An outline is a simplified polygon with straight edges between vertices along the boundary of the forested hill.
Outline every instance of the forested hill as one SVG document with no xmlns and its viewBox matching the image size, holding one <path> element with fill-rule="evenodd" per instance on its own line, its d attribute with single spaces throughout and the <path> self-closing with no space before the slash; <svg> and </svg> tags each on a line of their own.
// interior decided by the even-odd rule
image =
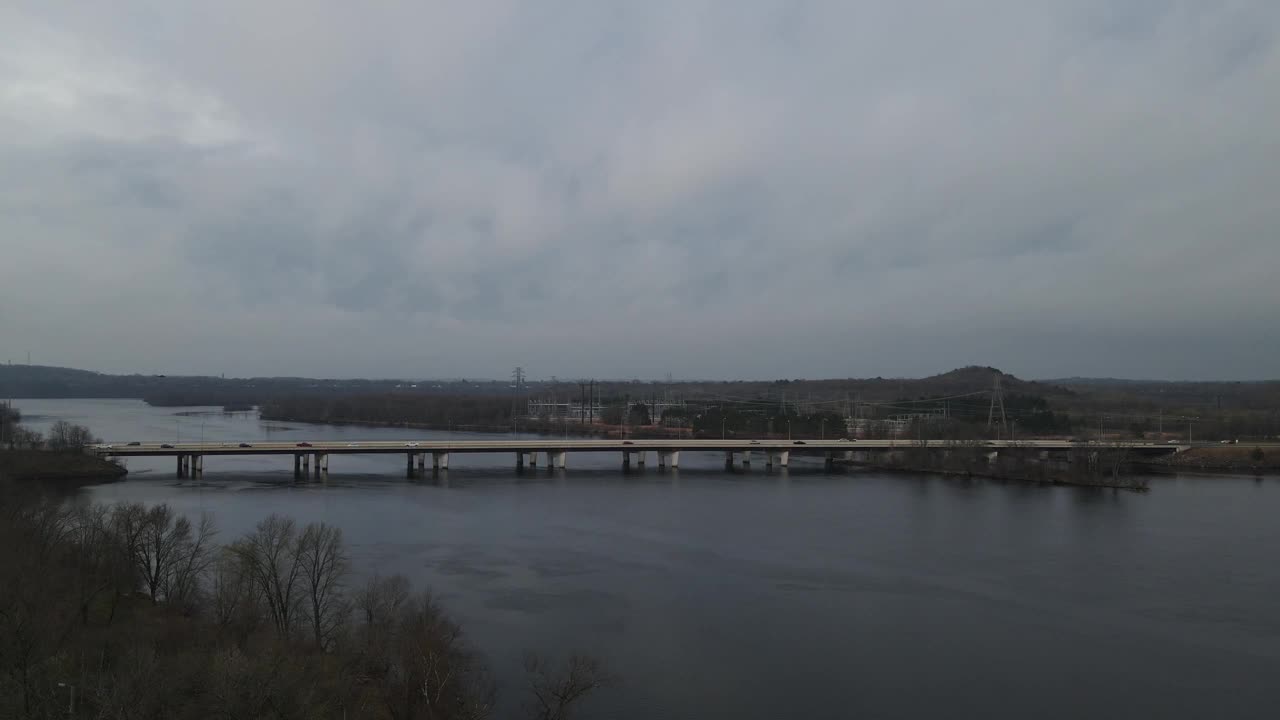
<svg viewBox="0 0 1280 720">
<path fill-rule="evenodd" d="M 510 393 L 507 382 L 458 380 L 422 382 L 388 379 L 377 380 L 355 379 L 320 379 L 285 377 L 250 378 L 225 378 L 206 376 L 143 375 L 117 375 L 59 367 L 16 365 L 0 365 L 0 398 L 140 398 L 154 405 L 172 406 L 189 405 L 257 405 L 273 398 L 317 395 L 335 396 L 403 391 L 442 394 L 487 394 Z"/>
<path fill-rule="evenodd" d="M 287 377 L 232 378 L 166 375 L 116 375 L 68 368 L 20 365 L 0 365 L 0 397 L 41 398 L 140 398 L 156 405 L 258 405 L 280 397 L 358 395 L 396 393 L 431 395 L 511 395 L 513 391 L 510 381 L 459 379 L 440 380 L 352 379 L 322 379 Z M 672 393 L 686 398 L 723 396 L 782 399 L 793 401 L 844 398 L 866 402 L 886 402 L 908 398 L 938 397 L 989 391 L 999 370 L 985 367 L 969 367 L 926 378 L 796 379 L 749 381 L 694 381 L 654 382 L 635 380 L 604 380 L 595 382 L 597 397 L 648 397 Z M 575 399 L 584 391 L 579 381 L 542 381 L 526 381 L 520 394 Z M 1071 394 L 1063 388 L 1001 375 L 1005 392 L 1038 396 Z"/>
</svg>

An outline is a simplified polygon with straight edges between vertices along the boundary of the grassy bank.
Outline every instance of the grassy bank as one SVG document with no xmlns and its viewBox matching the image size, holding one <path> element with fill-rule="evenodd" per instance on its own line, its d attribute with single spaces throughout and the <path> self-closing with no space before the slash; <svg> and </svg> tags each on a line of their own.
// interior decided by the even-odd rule
<svg viewBox="0 0 1280 720">
<path fill-rule="evenodd" d="M 1163 458 L 1151 461 L 1149 466 L 1169 469 L 1208 470 L 1253 473 L 1280 473 L 1280 448 L 1268 447 L 1269 448 L 1256 447 L 1245 444 L 1214 447 L 1197 447 Z"/>
<path fill-rule="evenodd" d="M 115 479 L 127 475 L 127 470 L 121 466 L 98 457 L 75 451 L 29 450 L 0 450 L 0 479 L 21 480 L 50 480 Z"/>
</svg>

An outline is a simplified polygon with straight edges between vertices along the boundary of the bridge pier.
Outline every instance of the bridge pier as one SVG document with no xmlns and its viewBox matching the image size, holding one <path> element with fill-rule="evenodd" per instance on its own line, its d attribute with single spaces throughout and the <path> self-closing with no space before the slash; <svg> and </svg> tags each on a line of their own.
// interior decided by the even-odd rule
<svg viewBox="0 0 1280 720">
<path fill-rule="evenodd" d="M 515 453 L 516 459 L 516 466 L 517 470 L 523 470 L 525 462 L 525 454 L 522 450 Z"/>
<path fill-rule="evenodd" d="M 547 451 L 547 463 L 549 468 L 553 470 L 558 468 L 562 469 L 566 467 L 566 460 L 567 452 L 562 450 Z"/>
<path fill-rule="evenodd" d="M 733 469 L 734 465 L 735 454 L 734 451 L 725 451 L 725 470 L 730 471 Z"/>
<path fill-rule="evenodd" d="M 657 452 L 658 468 L 663 469 L 668 467 L 673 468 L 678 468 L 679 464 L 679 450 L 659 450 Z"/>
<path fill-rule="evenodd" d="M 528 463 L 530 467 L 536 469 L 538 462 L 538 451 L 533 451 L 528 453 Z"/>
<path fill-rule="evenodd" d="M 629 449 L 623 451 L 623 465 L 624 469 L 629 470 L 633 464 L 639 469 L 643 469 L 646 463 L 646 451 Z"/>
<path fill-rule="evenodd" d="M 179 453 L 176 457 L 176 476 L 180 478 L 185 476 L 185 465 L 184 467 L 185 456 Z"/>
<path fill-rule="evenodd" d="M 294 464 L 293 473 L 296 480 L 302 477 L 301 462 L 302 461 L 301 454 L 295 453 L 294 456 Z"/>
<path fill-rule="evenodd" d="M 750 466 L 751 462 L 751 450 L 746 450 L 741 453 L 742 457 L 741 461 L 743 466 L 746 467 Z"/>
<path fill-rule="evenodd" d="M 198 476 L 202 476 L 203 472 L 203 455 L 195 455 L 190 456 L 191 470 L 191 474 L 193 477 Z"/>
<path fill-rule="evenodd" d="M 432 452 L 433 464 L 433 470 L 435 471 L 448 469 L 449 461 L 449 452 Z"/>
<path fill-rule="evenodd" d="M 328 453 L 317 453 L 316 457 L 315 478 L 327 477 L 329 469 L 329 457 Z"/>
<path fill-rule="evenodd" d="M 766 463 L 767 467 L 771 467 L 776 464 L 782 467 L 788 467 L 789 463 L 789 451 L 785 450 L 779 451 L 768 451 L 766 458 Z"/>
</svg>

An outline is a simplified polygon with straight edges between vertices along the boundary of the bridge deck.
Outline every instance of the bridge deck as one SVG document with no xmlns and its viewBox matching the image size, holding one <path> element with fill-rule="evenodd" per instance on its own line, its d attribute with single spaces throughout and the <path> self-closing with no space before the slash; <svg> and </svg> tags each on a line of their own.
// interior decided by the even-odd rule
<svg viewBox="0 0 1280 720">
<path fill-rule="evenodd" d="M 243 447 L 237 442 L 173 443 L 147 442 L 134 445 L 115 442 L 92 445 L 87 448 L 89 452 L 106 456 L 258 455 L 329 454 L 491 453 L 560 451 L 577 452 L 674 451 L 825 451 L 902 450 L 925 447 L 934 449 L 980 447 L 994 450 L 1012 448 L 1032 450 L 1069 450 L 1082 444 L 1064 440 L 1027 440 L 1023 441 L 989 440 L 968 443 L 940 440 L 828 440 L 724 439 L 714 440 L 642 439 L 629 440 L 567 439 L 542 438 L 509 440 L 437 440 L 274 442 L 252 442 Z M 1092 446 L 1106 449 L 1121 447 L 1145 454 L 1167 454 L 1186 449 L 1185 445 L 1142 443 L 1112 443 Z"/>
</svg>

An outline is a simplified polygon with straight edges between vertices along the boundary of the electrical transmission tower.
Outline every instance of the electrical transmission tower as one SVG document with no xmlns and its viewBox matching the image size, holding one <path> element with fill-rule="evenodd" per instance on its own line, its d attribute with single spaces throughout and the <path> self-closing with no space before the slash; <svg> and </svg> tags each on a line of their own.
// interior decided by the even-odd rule
<svg viewBox="0 0 1280 720">
<path fill-rule="evenodd" d="M 512 408 L 511 418 L 512 420 L 512 431 L 515 432 L 519 415 L 519 406 L 521 395 L 525 380 L 525 373 L 522 367 L 518 366 L 512 371 L 511 377 L 513 382 Z"/>
<path fill-rule="evenodd" d="M 1004 395 L 1001 382 L 1001 374 L 997 371 L 994 378 L 994 383 L 992 391 L 988 417 L 987 428 L 990 429 L 996 417 L 997 407 L 999 414 L 999 423 L 1000 437 L 1003 437 L 1007 430 L 1008 424 L 1004 402 Z"/>
</svg>

